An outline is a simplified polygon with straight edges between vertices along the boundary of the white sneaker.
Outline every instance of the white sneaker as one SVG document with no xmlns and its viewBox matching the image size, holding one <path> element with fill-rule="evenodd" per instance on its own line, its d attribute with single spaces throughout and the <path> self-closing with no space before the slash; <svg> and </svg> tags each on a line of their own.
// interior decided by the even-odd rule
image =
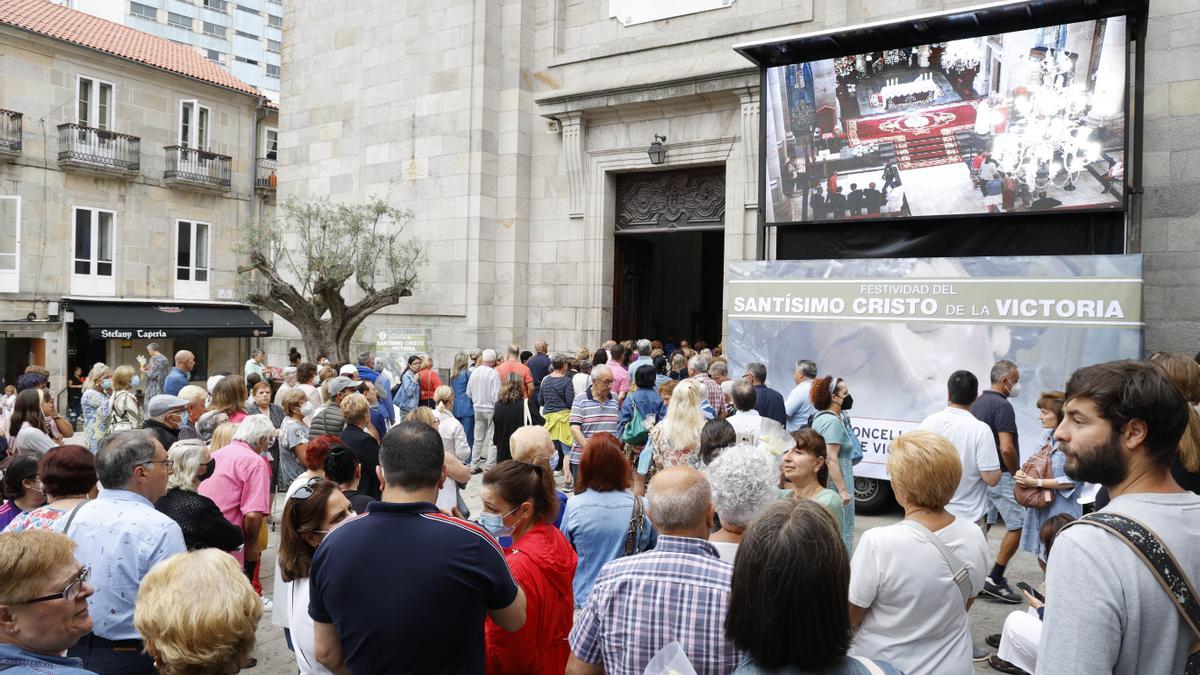
<svg viewBox="0 0 1200 675">
<path fill-rule="evenodd" d="M 264 610 L 268 612 L 272 611 L 273 607 L 273 603 L 270 598 L 266 597 L 267 596 L 262 596 L 261 598 Z"/>
</svg>

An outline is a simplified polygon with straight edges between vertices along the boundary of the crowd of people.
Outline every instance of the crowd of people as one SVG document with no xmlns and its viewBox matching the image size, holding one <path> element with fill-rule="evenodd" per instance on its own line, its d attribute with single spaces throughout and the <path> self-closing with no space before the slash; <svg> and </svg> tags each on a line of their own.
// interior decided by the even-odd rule
<svg viewBox="0 0 1200 675">
<path fill-rule="evenodd" d="M 33 673 L 228 673 L 252 666 L 255 628 L 266 611 L 304 673 L 665 673 L 685 662 L 696 673 L 967 674 L 980 659 L 1008 673 L 1183 672 L 1195 638 L 1182 614 L 1196 602 L 1188 580 L 1200 578 L 1200 364 L 1172 353 L 1081 368 L 1058 390 L 1039 394 L 1043 437 L 1022 446 L 1011 399 L 1019 393 L 1020 367 L 1007 360 L 995 363 L 987 390 L 967 369 L 948 374 L 946 406 L 891 442 L 886 465 L 903 520 L 854 534 L 854 464 L 862 452 L 852 418 L 852 384 L 799 359 L 786 392 L 768 385 L 766 364 L 747 363 L 735 374 L 720 347 L 640 340 L 553 354 L 546 343 L 457 353 L 445 384 L 428 356 L 414 355 L 394 374 L 364 351 L 353 364 L 305 364 L 296 353 L 275 392 L 257 351 L 242 372 L 192 383 L 193 355 L 181 350 L 169 371 L 156 346 L 143 365 L 145 401 L 132 394 L 141 376 L 132 366 L 94 365 L 84 382 L 78 431 L 57 413 L 43 372 L 32 367 L 0 407 L 8 447 L 0 523 L 0 666 Z M 971 641 L 970 611 L 977 598 L 1030 606 L 1011 614 L 982 645 Z M 1046 583 L 1009 585 L 1006 568 L 1021 550 L 1038 558 Z M 269 527 L 279 532 L 272 592 L 266 598 L 260 580 Z M 1095 515 L 1083 517 L 1080 499 L 1088 483 L 1101 486 Z M 472 514 L 462 491 L 478 476 L 481 502 Z M 989 556 L 987 528 L 1003 527 L 996 558 Z"/>
</svg>

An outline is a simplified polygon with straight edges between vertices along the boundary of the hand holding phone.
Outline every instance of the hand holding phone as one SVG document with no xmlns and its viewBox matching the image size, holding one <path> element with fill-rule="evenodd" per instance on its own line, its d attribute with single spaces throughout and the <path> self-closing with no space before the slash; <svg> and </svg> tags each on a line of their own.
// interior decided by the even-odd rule
<svg viewBox="0 0 1200 675">
<path fill-rule="evenodd" d="M 1044 596 L 1038 591 L 1025 582 L 1017 582 L 1018 587 L 1042 603 L 1046 602 Z"/>
</svg>

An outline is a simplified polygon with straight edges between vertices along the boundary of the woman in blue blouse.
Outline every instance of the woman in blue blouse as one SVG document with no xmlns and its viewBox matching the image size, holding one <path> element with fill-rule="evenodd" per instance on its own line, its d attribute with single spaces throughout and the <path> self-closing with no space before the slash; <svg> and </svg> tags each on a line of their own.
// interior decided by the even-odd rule
<svg viewBox="0 0 1200 675">
<path fill-rule="evenodd" d="M 451 371 L 450 385 L 453 390 L 454 396 L 453 416 L 462 424 L 466 437 L 471 442 L 474 438 L 474 411 L 472 402 L 467 393 L 467 385 L 470 375 L 470 371 L 468 367 L 468 355 L 464 352 L 460 352 L 455 355 Z"/>
<path fill-rule="evenodd" d="M 578 561 L 573 582 L 574 601 L 576 609 L 585 606 L 596 577 L 607 562 L 624 555 L 641 552 L 653 547 L 658 537 L 649 519 L 645 514 L 645 500 L 629 492 L 632 476 L 632 467 L 622 452 L 620 443 L 612 434 L 601 432 L 593 435 L 588 441 L 582 456 L 575 496 L 568 500 L 560 528 L 577 553 Z M 636 499 L 641 501 L 642 517 L 637 522 L 637 536 L 632 547 L 626 546 Z"/>
<path fill-rule="evenodd" d="M 1020 544 L 1021 548 L 1035 554 L 1044 570 L 1046 559 L 1046 551 L 1039 535 L 1042 525 L 1053 516 L 1064 513 L 1078 519 L 1082 514 L 1082 506 L 1078 503 L 1080 486 L 1065 474 L 1066 457 L 1058 443 L 1053 438 L 1054 429 L 1063 421 L 1064 393 L 1060 391 L 1044 392 L 1036 403 L 1043 426 L 1042 450 L 1049 446 L 1053 479 L 1038 479 L 1027 476 L 1022 470 L 1016 473 L 1013 478 L 1018 484 L 1052 490 L 1053 497 L 1051 502 L 1040 508 L 1027 508 Z"/>
</svg>

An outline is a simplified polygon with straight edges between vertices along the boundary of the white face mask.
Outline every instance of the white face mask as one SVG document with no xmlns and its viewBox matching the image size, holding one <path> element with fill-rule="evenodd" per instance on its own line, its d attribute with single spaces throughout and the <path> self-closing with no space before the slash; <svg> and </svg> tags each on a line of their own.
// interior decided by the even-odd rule
<svg viewBox="0 0 1200 675">
<path fill-rule="evenodd" d="M 1020 391 L 1020 383 L 1012 385 L 1009 391 L 1008 398 L 1018 398 Z"/>
</svg>

